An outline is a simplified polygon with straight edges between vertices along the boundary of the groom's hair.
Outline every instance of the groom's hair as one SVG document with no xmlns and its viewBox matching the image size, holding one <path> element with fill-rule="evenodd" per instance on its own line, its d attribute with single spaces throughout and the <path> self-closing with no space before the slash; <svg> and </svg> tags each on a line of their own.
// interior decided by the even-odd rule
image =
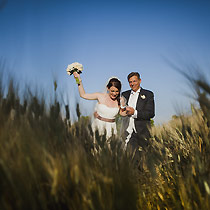
<svg viewBox="0 0 210 210">
<path fill-rule="evenodd" d="M 138 79 L 140 79 L 140 74 L 137 72 L 132 72 L 127 76 L 128 82 L 130 78 L 134 76 L 137 76 Z"/>
</svg>

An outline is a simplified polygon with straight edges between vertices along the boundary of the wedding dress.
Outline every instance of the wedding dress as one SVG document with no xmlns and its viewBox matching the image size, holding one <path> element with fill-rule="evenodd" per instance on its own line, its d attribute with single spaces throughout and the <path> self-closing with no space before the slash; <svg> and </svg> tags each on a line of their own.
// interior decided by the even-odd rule
<svg viewBox="0 0 210 210">
<path fill-rule="evenodd" d="M 95 117 L 92 119 L 92 128 L 94 132 L 98 129 L 99 135 L 103 135 L 105 132 L 106 130 L 106 134 L 107 140 L 110 136 L 111 138 L 112 133 L 116 135 L 117 134 L 116 123 L 115 121 L 114 121 L 119 111 L 119 108 L 117 107 L 108 107 L 107 105 L 103 104 L 97 103 L 95 107 L 95 112 L 99 118 Z M 104 119 L 106 120 L 107 119 L 113 122 L 108 122 L 104 121 Z"/>
</svg>

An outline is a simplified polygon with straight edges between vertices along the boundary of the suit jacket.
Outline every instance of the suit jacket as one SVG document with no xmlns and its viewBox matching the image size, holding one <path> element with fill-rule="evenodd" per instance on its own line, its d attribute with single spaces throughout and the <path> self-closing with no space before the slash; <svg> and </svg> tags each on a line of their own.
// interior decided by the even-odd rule
<svg viewBox="0 0 210 210">
<path fill-rule="evenodd" d="M 135 127 L 138 135 L 145 136 L 143 137 L 148 137 L 149 133 L 148 126 L 152 125 L 151 124 L 149 120 L 155 116 L 155 109 L 154 96 L 153 92 L 142 88 L 141 87 L 140 92 L 137 101 L 136 107 L 137 113 L 137 118 L 134 119 Z M 131 90 L 129 90 L 122 93 L 122 95 L 126 98 L 127 102 L 128 103 L 131 92 Z"/>
</svg>

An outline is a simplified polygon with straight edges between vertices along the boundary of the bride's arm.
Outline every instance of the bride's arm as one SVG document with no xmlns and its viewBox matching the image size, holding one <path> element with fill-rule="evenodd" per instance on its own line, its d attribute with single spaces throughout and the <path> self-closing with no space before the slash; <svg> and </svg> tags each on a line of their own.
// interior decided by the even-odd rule
<svg viewBox="0 0 210 210">
<path fill-rule="evenodd" d="M 89 100 L 98 100 L 99 96 L 100 98 L 101 93 L 96 93 L 98 92 L 94 93 L 86 93 L 84 89 L 80 75 L 77 73 L 75 72 L 73 73 L 74 77 L 79 79 L 80 84 L 78 84 L 78 88 L 81 99 L 82 98 Z"/>
</svg>

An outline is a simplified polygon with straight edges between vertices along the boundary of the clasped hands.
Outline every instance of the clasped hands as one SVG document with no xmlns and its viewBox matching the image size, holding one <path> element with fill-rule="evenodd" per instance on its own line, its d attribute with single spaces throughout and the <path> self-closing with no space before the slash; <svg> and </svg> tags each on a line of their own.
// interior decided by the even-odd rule
<svg viewBox="0 0 210 210">
<path fill-rule="evenodd" d="M 122 112 L 122 115 L 125 116 L 129 116 L 133 115 L 135 111 L 134 108 L 133 108 L 129 106 L 127 106 L 125 110 L 125 111 Z"/>
</svg>

